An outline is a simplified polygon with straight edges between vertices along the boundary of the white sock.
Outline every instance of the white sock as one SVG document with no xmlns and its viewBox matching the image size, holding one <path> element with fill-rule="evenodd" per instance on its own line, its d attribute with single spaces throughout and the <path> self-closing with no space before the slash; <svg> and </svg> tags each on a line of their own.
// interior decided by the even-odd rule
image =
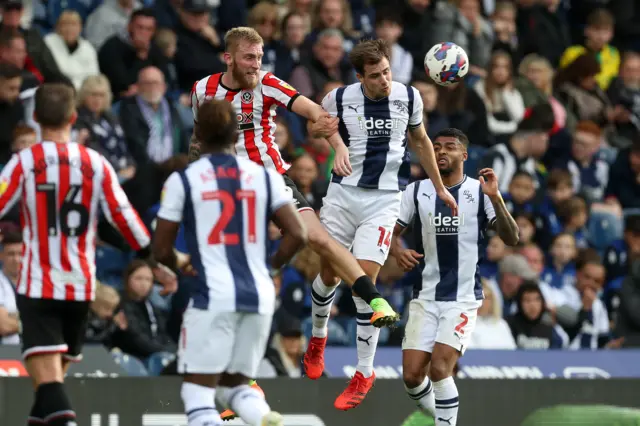
<svg viewBox="0 0 640 426">
<path fill-rule="evenodd" d="M 419 407 L 429 415 L 435 417 L 435 398 L 432 383 L 428 376 L 426 377 L 422 384 L 414 388 L 408 388 L 405 383 L 405 389 L 407 393 L 412 400 L 416 401 Z"/>
<path fill-rule="evenodd" d="M 183 382 L 181 389 L 181 395 L 188 420 L 188 426 L 222 425 L 222 421 L 215 407 L 215 389 L 187 382 Z"/>
<path fill-rule="evenodd" d="M 453 377 L 448 377 L 437 382 L 433 382 L 433 386 L 435 395 L 435 426 L 456 426 L 459 403 L 459 397 L 457 388 L 454 381 Z"/>
<path fill-rule="evenodd" d="M 352 296 L 357 310 L 357 315 L 356 319 L 357 323 L 357 349 L 358 363 L 356 369 L 365 377 L 370 377 L 373 373 L 373 366 L 376 349 L 380 332 L 380 329 L 373 326 L 370 322 L 373 312 L 372 308 L 360 297 Z"/>
<path fill-rule="evenodd" d="M 335 287 L 329 287 L 324 284 L 319 274 L 312 284 L 311 294 L 312 306 L 312 319 L 313 323 L 312 334 L 313 337 L 323 338 L 327 337 L 328 330 L 327 325 L 330 315 L 332 303 L 335 297 Z"/>
<path fill-rule="evenodd" d="M 257 390 L 247 385 L 243 385 L 232 388 L 224 387 L 218 387 L 218 400 L 223 406 L 232 410 L 249 426 L 261 426 L 263 417 L 271 411 L 269 406 L 261 393 Z"/>
</svg>

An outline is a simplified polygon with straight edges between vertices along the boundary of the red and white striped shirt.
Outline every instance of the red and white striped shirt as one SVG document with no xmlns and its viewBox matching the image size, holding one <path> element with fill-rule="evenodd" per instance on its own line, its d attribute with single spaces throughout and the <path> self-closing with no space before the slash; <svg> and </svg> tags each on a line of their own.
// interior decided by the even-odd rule
<svg viewBox="0 0 640 426">
<path fill-rule="evenodd" d="M 90 301 L 94 299 L 95 289 L 95 243 L 100 206 L 109 221 L 118 229 L 133 249 L 137 251 L 150 245 L 150 235 L 119 184 L 117 175 L 107 160 L 95 151 L 75 143 L 58 143 L 45 141 L 23 150 L 13 156 L 0 175 L 0 217 L 5 215 L 17 201 L 20 205 L 20 218 L 24 241 L 23 258 L 17 288 L 18 293 L 30 298 L 75 301 Z"/>
<path fill-rule="evenodd" d="M 259 72 L 259 82 L 253 90 L 231 89 L 224 86 L 221 80 L 223 73 L 213 74 L 198 81 L 194 84 L 191 95 L 194 120 L 197 116 L 198 106 L 207 98 L 224 99 L 233 104 L 237 114 L 238 128 L 240 132 L 236 146 L 237 155 L 251 160 L 267 168 L 273 168 L 281 174 L 285 173 L 290 167 L 283 159 L 275 140 L 274 136 L 276 125 L 274 120 L 277 106 L 282 106 L 289 109 L 299 93 L 291 86 L 271 73 L 264 71 Z"/>
</svg>

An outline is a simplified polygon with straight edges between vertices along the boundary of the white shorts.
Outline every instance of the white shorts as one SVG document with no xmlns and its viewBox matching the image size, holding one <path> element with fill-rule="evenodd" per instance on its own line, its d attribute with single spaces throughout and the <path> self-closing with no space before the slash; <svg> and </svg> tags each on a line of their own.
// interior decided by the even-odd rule
<svg viewBox="0 0 640 426">
<path fill-rule="evenodd" d="M 374 261 L 382 266 L 385 262 L 388 256 L 392 233 L 399 214 L 402 193 L 398 191 L 368 189 L 345 185 L 331 183 L 323 200 L 323 205 L 320 211 L 320 220 L 331 236 L 346 247 L 351 248 L 356 259 Z"/>
<path fill-rule="evenodd" d="M 405 335 L 403 340 L 402 349 L 416 350 L 431 353 L 436 342 L 448 345 L 464 354 L 469 343 L 476 323 L 478 309 L 482 301 L 470 302 L 428 301 L 414 298 L 409 305 L 409 317 L 405 329 Z"/>
<path fill-rule="evenodd" d="M 252 379 L 257 374 L 260 363 L 265 354 L 273 316 L 255 313 L 229 312 L 219 312 L 189 308 L 185 311 L 178 353 L 178 372 L 182 374 L 219 374 L 224 372 L 232 374 L 241 374 Z"/>
</svg>

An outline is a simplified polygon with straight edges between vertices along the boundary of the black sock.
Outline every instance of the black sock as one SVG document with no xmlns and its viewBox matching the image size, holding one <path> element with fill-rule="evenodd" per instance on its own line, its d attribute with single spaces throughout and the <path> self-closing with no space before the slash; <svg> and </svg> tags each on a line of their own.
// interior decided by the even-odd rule
<svg viewBox="0 0 640 426">
<path fill-rule="evenodd" d="M 76 416 L 73 410 L 69 399 L 64 388 L 63 383 L 57 382 L 43 383 L 38 387 L 36 395 L 36 404 L 41 411 L 41 415 L 45 421 L 45 425 L 56 426 L 67 426 L 71 424 L 76 425 L 75 420 Z"/>
<path fill-rule="evenodd" d="M 380 293 L 377 290 L 371 279 L 367 275 L 363 275 L 356 280 L 352 286 L 352 290 L 361 298 L 367 303 L 369 304 L 373 299 L 381 297 Z"/>
<path fill-rule="evenodd" d="M 37 400 L 37 397 L 32 406 L 29 416 L 28 420 L 27 425 L 32 426 L 40 426 L 44 424 L 44 420 Z M 35 399 L 35 394 L 34 397 Z"/>
</svg>

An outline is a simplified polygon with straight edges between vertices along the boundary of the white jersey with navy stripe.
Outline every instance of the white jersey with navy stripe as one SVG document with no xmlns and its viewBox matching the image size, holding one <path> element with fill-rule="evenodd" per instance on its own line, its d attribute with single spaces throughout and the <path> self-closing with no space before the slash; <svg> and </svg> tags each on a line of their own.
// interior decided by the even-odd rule
<svg viewBox="0 0 640 426">
<path fill-rule="evenodd" d="M 459 209 L 459 216 L 452 216 L 451 210 L 437 195 L 431 180 L 417 181 L 408 186 L 403 194 L 398 224 L 404 227 L 413 224 L 413 232 L 417 233 L 417 251 L 425 255 L 419 267 L 422 267 L 422 281 L 414 286 L 414 297 L 430 301 L 448 301 L 469 302 L 483 299 L 483 295 L 478 266 L 483 256 L 485 248 L 485 230 L 495 219 L 495 213 L 492 203 L 482 191 L 479 181 L 465 176 L 460 183 L 448 189 L 457 202 Z"/>
<path fill-rule="evenodd" d="M 402 190 L 406 187 L 410 174 L 410 155 L 407 149 L 407 128 L 422 126 L 423 112 L 423 105 L 419 92 L 414 88 L 398 82 L 393 82 L 390 96 L 377 100 L 370 99 L 364 93 L 362 83 L 357 83 L 336 89 L 327 94 L 321 104 L 326 111 L 339 118 L 339 134 L 349 149 L 352 174 L 347 177 L 333 175 L 332 182 L 365 188 L 387 190 Z"/>
<path fill-rule="evenodd" d="M 185 236 L 192 263 L 197 272 L 196 283 L 192 287 L 191 306 L 197 309 L 208 309 L 220 312 L 240 312 L 272 314 L 275 303 L 275 292 L 268 266 L 268 224 L 272 213 L 284 205 L 293 202 L 291 194 L 286 189 L 283 178 L 274 170 L 259 166 L 250 160 L 229 155 L 220 154 L 205 156 L 191 164 L 186 170 L 173 173 L 165 183 L 158 217 L 177 223 L 183 223 L 185 227 Z"/>
</svg>

